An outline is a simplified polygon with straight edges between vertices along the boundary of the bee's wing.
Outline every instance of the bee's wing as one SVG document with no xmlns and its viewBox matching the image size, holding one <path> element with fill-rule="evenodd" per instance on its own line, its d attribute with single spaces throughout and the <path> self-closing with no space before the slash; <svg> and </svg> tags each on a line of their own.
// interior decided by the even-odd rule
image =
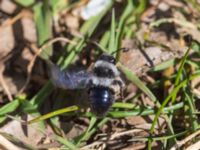
<svg viewBox="0 0 200 150">
<path fill-rule="evenodd" d="M 55 86 L 66 89 L 83 89 L 88 87 L 89 81 L 92 75 L 88 72 L 84 70 L 76 71 L 61 71 L 59 67 L 51 63 L 50 64 L 50 74 L 51 80 Z"/>
</svg>

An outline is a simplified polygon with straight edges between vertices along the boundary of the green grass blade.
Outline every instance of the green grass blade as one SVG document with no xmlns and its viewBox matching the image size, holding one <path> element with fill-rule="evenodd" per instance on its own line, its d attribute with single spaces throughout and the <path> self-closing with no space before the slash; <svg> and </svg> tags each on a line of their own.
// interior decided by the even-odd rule
<svg viewBox="0 0 200 150">
<path fill-rule="evenodd" d="M 110 118 L 106 118 L 102 119 L 96 126 L 93 126 L 93 128 L 90 128 L 92 129 L 87 132 L 87 136 L 86 134 L 84 138 L 86 140 L 90 139 L 88 138 L 92 136 L 92 134 L 94 134 L 97 130 L 97 129 L 103 126 L 109 119 Z M 79 137 L 81 137 L 84 135 L 81 135 L 74 140 L 77 141 L 81 138 Z"/>
<path fill-rule="evenodd" d="M 63 0 L 50 0 L 49 2 L 54 16 L 57 15 L 58 15 L 58 14 L 61 10 L 66 9 L 69 3 L 69 1 Z"/>
<path fill-rule="evenodd" d="M 69 112 L 75 111 L 79 109 L 78 106 L 71 106 L 69 107 L 68 107 L 60 109 L 57 110 L 44 115 L 36 118 L 32 120 L 28 121 L 28 124 L 30 124 L 45 120 L 52 117 L 62 114 Z"/>
<path fill-rule="evenodd" d="M 158 107 L 161 105 L 159 104 L 157 99 L 154 95 L 139 78 L 130 70 L 121 64 L 119 62 L 119 65 L 118 65 L 121 71 L 125 74 L 126 78 L 132 82 L 134 84 L 147 95 L 150 97 L 153 102 L 155 102 Z"/>
<path fill-rule="evenodd" d="M 171 95 L 168 95 L 168 96 L 163 102 L 161 106 L 156 114 L 156 115 L 153 121 L 150 132 L 152 135 L 154 131 L 154 127 L 160 114 L 163 110 L 162 110 L 167 103 L 171 100 L 173 105 L 174 101 L 175 102 L 179 88 L 176 90 L 172 90 L 174 91 L 169 94 Z M 175 89 L 180 86 L 178 86 L 178 85 L 180 81 L 183 69 L 188 55 L 190 50 L 190 46 L 187 51 L 181 61 L 181 64 L 176 77 L 175 82 Z M 149 140 L 148 145 L 149 150 L 151 147 L 151 140 Z M 169 121 L 173 118 L 172 117 L 169 119 L 167 119 L 169 125 L 171 124 L 170 122 L 172 121 Z M 173 129 L 170 125 L 169 127 L 172 132 L 173 130 Z M 185 81 L 185 85 L 187 84 Z M 183 84 L 182 86 L 184 86 Z"/>
<path fill-rule="evenodd" d="M 119 102 L 115 102 L 112 106 L 112 108 L 122 108 L 127 109 L 125 108 L 129 109 L 133 109 L 137 107 L 138 106 L 132 103 L 127 103 Z"/>
<path fill-rule="evenodd" d="M 8 104 L 5 105 L 0 108 L 0 116 L 10 113 L 14 111 L 18 108 L 20 104 L 19 100 L 13 100 L 13 101 L 8 103 Z"/>
<path fill-rule="evenodd" d="M 192 130 L 194 133 L 198 128 L 198 117 L 194 114 L 196 111 L 195 105 L 194 102 L 194 97 L 191 97 L 192 95 L 193 94 L 186 91 L 184 91 L 185 99 L 186 103 L 188 107 L 189 116 L 190 116 L 189 118 Z"/>
<path fill-rule="evenodd" d="M 179 137 L 187 134 L 188 132 L 189 131 L 184 131 L 176 134 L 170 135 L 169 135 L 158 137 L 154 136 L 156 137 L 152 136 L 154 137 L 135 137 L 129 141 L 148 141 L 149 139 L 150 138 L 154 140 L 155 141 L 160 141 L 167 140 Z"/>
<path fill-rule="evenodd" d="M 179 84 L 182 74 L 185 63 L 188 55 L 191 48 L 189 47 L 185 54 L 181 60 L 181 63 L 179 68 L 177 74 L 175 81 L 175 86 L 177 86 Z M 176 99 L 177 95 L 175 93 L 174 96 L 172 98 L 172 103 L 174 103 Z"/>
<path fill-rule="evenodd" d="M 83 134 L 78 138 L 76 140 L 76 145 L 81 145 L 79 144 L 83 141 L 87 141 L 85 140 L 89 139 L 90 135 L 89 132 L 93 129 L 95 124 L 96 124 L 97 118 L 95 117 L 91 117 L 90 121 L 89 126 L 84 134 Z"/>
<path fill-rule="evenodd" d="M 109 42 L 110 35 L 110 31 L 106 31 L 99 42 L 99 46 L 100 44 L 102 48 L 103 46 L 105 50 L 105 46 L 106 48 Z"/>
<path fill-rule="evenodd" d="M 43 85 L 43 87 L 30 101 L 31 105 L 32 104 L 34 108 L 38 108 L 42 105 L 45 100 L 46 97 L 50 94 L 54 87 L 53 86 L 51 82 L 49 80 L 45 85 L 44 87 Z"/>
<path fill-rule="evenodd" d="M 34 5 L 35 0 L 14 0 L 15 2 L 23 6 L 24 7 L 28 7 L 32 5 L 33 3 Z"/>
<path fill-rule="evenodd" d="M 1 123 L 6 120 L 7 116 L 6 118 L 6 114 L 12 113 L 13 112 L 18 108 L 20 104 L 19 100 L 13 100 L 13 101 L 8 103 L 8 104 L 5 105 L 0 108 L 0 123 Z"/>
<path fill-rule="evenodd" d="M 113 111 L 109 112 L 109 116 L 116 118 L 122 118 L 132 116 L 141 116 L 152 115 L 156 113 L 156 110 L 152 108 L 150 109 L 151 108 L 137 107 L 135 108 L 130 108 L 128 109 L 132 109 L 134 110 L 126 111 Z M 172 110 L 173 111 L 178 110 L 178 109 L 183 108 L 184 104 L 185 103 L 181 102 L 180 103 L 167 107 L 163 108 L 163 113 L 166 114 L 170 114 Z"/>
<path fill-rule="evenodd" d="M 49 5 L 48 0 L 44 0 L 43 2 L 39 2 L 33 7 L 34 13 L 34 18 L 36 25 L 38 37 L 38 42 L 39 46 L 43 45 L 46 41 L 50 39 L 52 35 L 52 13 Z M 40 55 L 43 59 L 49 59 L 48 57 L 52 55 L 52 47 L 50 46 L 41 52 Z"/>
<path fill-rule="evenodd" d="M 163 102 L 157 112 L 154 118 L 150 131 L 151 134 L 153 134 L 155 126 L 160 115 L 163 110 L 163 109 L 174 95 L 174 94 L 178 94 L 177 93 L 180 89 L 181 88 L 186 85 L 189 81 L 199 76 L 199 74 L 197 74 L 190 77 L 190 78 L 183 81 L 176 87 L 173 89 L 173 90 L 167 97 Z"/>
<path fill-rule="evenodd" d="M 112 17 L 111 26 L 110 37 L 109 44 L 108 53 L 111 54 L 115 51 L 116 51 L 117 47 L 116 49 L 116 44 L 115 37 L 116 39 L 115 34 L 115 30 L 116 26 L 115 21 L 115 11 L 113 8 L 112 13 Z"/>
<path fill-rule="evenodd" d="M 124 11 L 121 17 L 120 18 L 119 24 L 117 28 L 116 39 L 116 45 L 117 43 L 116 47 L 117 49 L 121 47 L 122 35 L 124 30 L 124 26 L 128 17 L 131 15 L 131 12 L 132 14 L 135 8 L 134 1 L 130 0 L 128 0 L 128 2 Z M 119 57 L 118 55 L 117 57 Z"/>
<path fill-rule="evenodd" d="M 184 56 L 181 60 L 181 62 L 180 66 L 178 70 L 177 76 L 175 80 L 175 86 L 177 86 L 179 84 L 181 77 L 182 72 L 187 58 L 191 48 L 189 47 Z"/>
<path fill-rule="evenodd" d="M 144 12 L 147 6 L 148 0 L 140 0 L 139 3 L 139 4 L 136 9 L 136 11 L 135 9 L 136 14 L 140 14 Z"/>
<path fill-rule="evenodd" d="M 174 65 L 175 63 L 175 59 L 171 59 L 166 61 L 165 61 L 154 67 L 149 71 L 155 72 L 158 71 L 161 71 L 168 68 L 169 67 Z"/>
<path fill-rule="evenodd" d="M 64 145 L 71 150 L 78 150 L 78 149 L 73 143 L 66 139 L 60 136 L 56 135 L 54 135 L 53 139 L 59 142 Z M 62 149 L 62 148 L 61 147 L 61 149 Z"/>
</svg>

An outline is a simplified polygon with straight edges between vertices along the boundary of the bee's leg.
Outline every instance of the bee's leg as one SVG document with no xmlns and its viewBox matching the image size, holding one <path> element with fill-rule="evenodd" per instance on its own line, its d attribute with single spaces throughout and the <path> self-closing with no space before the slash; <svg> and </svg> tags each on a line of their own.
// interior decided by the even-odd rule
<svg viewBox="0 0 200 150">
<path fill-rule="evenodd" d="M 124 82 L 120 79 L 121 80 L 117 80 L 120 87 L 120 96 L 122 100 L 124 97 L 123 91 L 124 91 L 125 86 Z"/>
<path fill-rule="evenodd" d="M 113 80 L 112 86 L 111 87 L 116 94 L 118 95 L 119 94 L 121 99 L 125 98 L 124 97 L 123 92 L 125 85 L 123 81 L 119 78 L 120 79 L 116 78 L 118 79 Z"/>
</svg>

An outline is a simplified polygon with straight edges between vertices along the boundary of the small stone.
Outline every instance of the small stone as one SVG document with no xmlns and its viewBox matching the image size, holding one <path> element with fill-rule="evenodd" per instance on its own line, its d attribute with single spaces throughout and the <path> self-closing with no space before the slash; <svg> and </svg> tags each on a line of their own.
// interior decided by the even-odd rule
<svg viewBox="0 0 200 150">
<path fill-rule="evenodd" d="M 1 11 L 2 11 L 8 14 L 13 14 L 17 8 L 17 5 L 10 0 L 2 0 L 0 4 L 0 7 Z"/>
<path fill-rule="evenodd" d="M 0 44 L 1 42 L 0 47 L 0 59 L 1 59 L 7 55 L 14 47 L 15 45 L 15 41 L 13 33 L 12 28 L 11 26 L 6 26 L 8 27 L 4 27 L 0 28 Z"/>
<path fill-rule="evenodd" d="M 29 17 L 25 17 L 20 21 L 22 22 L 23 30 L 24 38 L 30 42 L 36 42 L 37 40 L 37 34 L 35 25 L 34 21 L 30 18 Z"/>
</svg>

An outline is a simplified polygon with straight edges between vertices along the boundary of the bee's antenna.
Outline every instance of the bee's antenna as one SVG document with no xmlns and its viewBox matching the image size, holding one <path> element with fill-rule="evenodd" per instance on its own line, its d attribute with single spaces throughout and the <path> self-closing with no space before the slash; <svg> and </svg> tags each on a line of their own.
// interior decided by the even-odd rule
<svg viewBox="0 0 200 150">
<path fill-rule="evenodd" d="M 98 48 L 103 52 L 106 52 L 106 49 L 99 44 L 95 41 L 89 41 L 90 43 L 94 45 Z"/>
<path fill-rule="evenodd" d="M 125 47 L 121 48 L 120 48 L 112 52 L 111 55 L 112 55 L 120 51 L 127 52 L 130 50 L 129 48 Z"/>
<path fill-rule="evenodd" d="M 103 52 L 107 53 L 107 50 L 95 41 L 87 39 L 85 39 L 85 41 L 94 45 L 98 48 Z M 121 48 L 120 48 L 112 52 L 111 55 L 112 55 L 120 51 L 126 52 L 129 51 L 129 48 L 125 47 Z"/>
</svg>

